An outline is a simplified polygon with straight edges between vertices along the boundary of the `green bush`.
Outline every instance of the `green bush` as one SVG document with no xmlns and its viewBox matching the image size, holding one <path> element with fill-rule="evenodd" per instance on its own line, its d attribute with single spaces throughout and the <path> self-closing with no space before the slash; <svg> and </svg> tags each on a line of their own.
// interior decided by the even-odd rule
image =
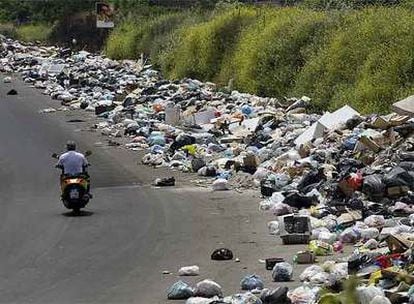
<svg viewBox="0 0 414 304">
<path fill-rule="evenodd" d="M 181 27 L 185 25 L 189 26 L 193 20 L 198 20 L 199 16 L 195 12 L 196 18 L 190 18 L 192 12 L 182 12 L 180 13 L 171 13 L 160 16 L 149 22 L 146 26 L 145 33 L 141 39 L 138 44 L 138 49 L 145 54 L 149 56 L 156 62 L 159 55 L 169 44 L 174 34 L 174 31 Z"/>
<path fill-rule="evenodd" d="M 114 30 L 110 35 L 107 40 L 105 50 L 106 55 L 114 59 L 135 59 L 139 57 L 139 53 L 136 51 L 136 47 L 137 41 L 142 38 L 143 34 L 143 26 L 136 24 L 129 20 L 122 23 L 117 27 Z"/>
<path fill-rule="evenodd" d="M 105 50 L 107 55 L 112 58 L 118 59 L 129 58 L 138 58 L 141 53 L 151 57 L 155 64 L 159 63 L 161 54 L 169 47 L 175 30 L 185 25 L 188 26 L 202 17 L 200 13 L 187 11 L 186 12 L 170 13 L 144 18 L 136 19 L 131 17 L 122 22 L 110 35 L 107 41 Z"/>
<path fill-rule="evenodd" d="M 28 25 L 24 25 L 17 27 L 17 38 L 23 41 L 29 42 L 38 41 L 44 42 L 47 41 L 50 34 L 53 28 L 49 25 L 43 24 L 26 24 Z"/>
<path fill-rule="evenodd" d="M 311 11 L 306 11 L 292 8 L 269 11 L 265 17 L 264 21 L 255 24 L 245 32 L 234 54 L 232 62 L 223 69 L 222 73 L 228 74 L 228 78 L 234 78 L 235 87 L 241 90 L 246 90 L 260 95 L 273 96 L 283 96 L 288 94 L 295 81 L 295 76 L 305 63 L 305 58 L 309 48 L 319 41 L 320 37 L 323 33 L 328 20 L 325 14 Z"/>
<path fill-rule="evenodd" d="M 261 95 L 281 97 L 307 95 L 312 98 L 315 110 L 332 110 L 344 104 L 349 104 L 362 112 L 388 112 L 390 103 L 414 93 L 414 21 L 411 10 L 406 8 L 370 8 L 359 10 L 344 10 L 322 11 L 299 8 L 260 8 L 243 7 L 213 14 L 171 13 L 140 21 L 138 25 L 130 19 L 114 30 L 107 43 L 107 54 L 115 58 L 136 58 L 142 51 L 150 56 L 154 64 L 158 65 L 167 76 L 173 79 L 188 77 L 214 81 L 224 85 L 232 78 L 236 89 Z"/>
<path fill-rule="evenodd" d="M 202 11 L 196 10 L 191 10 L 193 11 L 188 11 L 178 14 L 176 18 L 180 21 L 175 24 L 175 27 L 170 27 L 170 30 L 166 31 L 162 35 L 158 35 L 150 53 L 151 58 L 153 63 L 163 71 L 172 71 L 174 64 L 174 54 L 173 50 L 177 49 L 179 45 L 180 41 L 179 33 L 184 29 L 205 21 L 210 17 L 210 14 Z"/>
<path fill-rule="evenodd" d="M 16 28 L 13 24 L 7 23 L 1 24 L 0 22 L 0 34 L 10 38 L 16 38 L 17 34 Z"/>
<path fill-rule="evenodd" d="M 232 9 L 216 16 L 209 21 L 201 23 L 192 27 L 186 28 L 180 32 L 176 46 L 172 51 L 173 53 L 170 58 L 171 64 L 168 70 L 163 71 L 173 78 L 191 77 L 205 80 L 215 80 L 220 70 L 224 59 L 229 57 L 233 50 L 244 28 L 256 20 L 256 12 L 252 9 L 240 8 L 242 9 Z"/>
<path fill-rule="evenodd" d="M 319 109 L 334 108 L 344 104 L 350 104 L 363 112 L 377 111 L 382 112 L 388 112 L 390 104 L 403 97 L 414 92 L 414 38 L 412 34 L 414 30 L 414 22 L 411 12 L 401 9 L 376 8 L 352 12 L 345 15 L 338 29 L 333 29 L 329 36 L 328 42 L 312 55 L 297 76 L 294 92 L 298 94 L 308 94 L 314 97 L 315 104 Z"/>
</svg>

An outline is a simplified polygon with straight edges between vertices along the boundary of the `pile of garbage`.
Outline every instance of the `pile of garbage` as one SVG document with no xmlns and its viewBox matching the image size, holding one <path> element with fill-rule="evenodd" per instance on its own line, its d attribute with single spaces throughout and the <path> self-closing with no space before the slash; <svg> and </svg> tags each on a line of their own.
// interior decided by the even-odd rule
<svg viewBox="0 0 414 304">
<path fill-rule="evenodd" d="M 398 112 L 387 115 L 362 115 L 349 106 L 322 115 L 309 113 L 310 99 L 306 97 L 281 100 L 251 95 L 191 79 L 169 81 L 143 62 L 117 61 L 83 51 L 73 54 L 70 49 L 21 44 L 17 41 L 0 36 L 0 73 L 19 73 L 25 82 L 31 84 L 59 102 L 59 107 L 44 109 L 44 113 L 80 109 L 93 112 L 102 120 L 94 126 L 105 136 L 115 138 L 124 137 L 128 139 L 125 147 L 133 151 L 146 151 L 141 163 L 156 167 L 168 167 L 186 172 L 193 172 L 210 179 L 212 190 L 246 189 L 259 188 L 264 200 L 260 202 L 260 209 L 277 217 L 267 225 L 271 234 L 280 236 L 284 244 L 306 244 L 307 248 L 296 254 L 294 262 L 313 264 L 299 277 L 305 284 L 293 290 L 262 290 L 264 285 L 260 278 L 253 275 L 244 281 L 241 289 L 261 290 L 261 297 L 250 292 L 223 299 L 218 283 L 204 280 L 194 288 L 181 281 L 170 289 L 171 298 L 191 298 L 187 303 L 297 303 L 327 303 L 330 296 L 338 303 L 344 280 L 355 274 L 360 279 L 356 292 L 360 303 L 414 303 L 414 289 L 409 287 L 414 281 L 414 264 L 412 250 L 414 237 L 414 142 L 413 97 L 393 108 Z M 282 282 L 291 280 L 294 269 L 288 262 L 275 258 L 269 260 L 273 280 Z M 342 252 L 347 244 L 354 244 L 355 251 L 344 261 L 328 261 L 321 265 L 316 265 L 316 257 Z M 174 186 L 175 179 L 157 179 L 154 184 L 160 186 Z M 13 82 L 8 76 L 5 82 Z M 272 301 L 272 296 L 280 301 Z"/>
</svg>

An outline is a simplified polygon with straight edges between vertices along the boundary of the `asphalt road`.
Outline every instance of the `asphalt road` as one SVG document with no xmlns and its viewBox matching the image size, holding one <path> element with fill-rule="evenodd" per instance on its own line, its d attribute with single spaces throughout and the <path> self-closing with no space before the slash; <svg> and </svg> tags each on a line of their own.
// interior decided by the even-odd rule
<svg viewBox="0 0 414 304">
<path fill-rule="evenodd" d="M 266 287 L 272 288 L 281 284 L 272 282 L 270 273 L 259 260 L 269 257 L 282 257 L 289 262 L 296 251 L 305 249 L 304 245 L 282 246 L 279 238 L 267 235 L 267 221 L 274 219 L 273 215 L 264 215 L 258 211 L 258 192 L 212 192 L 206 189 L 192 187 L 188 181 L 197 178 L 190 174 L 182 174 L 164 169 L 155 170 L 137 164 L 141 156 L 121 148 L 108 146 L 105 139 L 97 132 L 92 132 L 89 126 L 97 121 L 93 114 L 77 111 L 39 114 L 39 110 L 52 106 L 58 109 L 59 103 L 16 80 L 11 84 L 4 84 L 0 74 L 0 303 L 149 303 L 166 303 L 166 289 L 179 279 L 176 274 L 180 266 L 200 265 L 201 275 L 183 279 L 192 284 L 209 277 L 221 284 L 226 295 L 240 292 L 240 281 L 244 275 L 256 273 L 264 279 Z M 59 201 L 58 170 L 54 169 L 55 160 L 50 157 L 53 152 L 60 152 L 68 138 L 76 140 L 81 151 L 91 149 L 94 155 L 90 156 L 93 199 L 82 216 L 72 217 Z M 231 248 L 240 261 L 214 262 L 210 260 L 211 251 L 221 247 Z M 174 174 L 178 185 L 172 188 L 154 188 L 149 185 L 154 178 Z M 284 284 L 292 287 L 300 284 L 297 278 L 307 265 L 296 265 L 294 269 L 295 281 Z M 19 92 L 14 97 L 5 94 L 13 87 Z M 69 123 L 74 119 L 84 122 Z M 164 269 L 170 271 L 168 275 L 163 274 Z"/>
<path fill-rule="evenodd" d="M 165 289 L 178 279 L 175 273 L 182 266 L 197 264 L 201 267 L 202 276 L 186 280 L 193 283 L 205 278 L 212 278 L 221 283 L 227 294 L 237 291 L 242 274 L 250 273 L 248 264 L 254 264 L 257 269 L 265 268 L 257 261 L 267 242 L 273 242 L 272 238 L 259 241 L 259 235 L 264 235 L 265 225 L 257 210 L 257 202 L 243 194 L 225 192 L 215 193 L 182 185 L 171 189 L 155 189 L 148 185 L 151 179 L 165 171 L 155 171 L 136 165 L 137 156 L 120 148 L 98 147 L 95 143 L 100 140 L 98 134 L 80 131 L 87 125 L 67 123 L 68 118 L 87 118 L 81 113 L 64 113 L 38 114 L 40 109 L 59 104 L 17 80 L 10 84 L 5 84 L 0 80 L 0 303 L 165 303 Z M 60 150 L 68 139 L 76 140 L 81 150 L 92 149 L 94 154 L 90 157 L 93 199 L 83 215 L 79 217 L 70 216 L 59 200 L 58 178 L 59 174 L 50 155 Z M 212 263 L 209 256 L 213 249 L 223 246 L 232 248 L 242 262 Z M 7 96 L 5 92 L 14 87 L 18 92 L 17 96 Z M 174 273 L 170 275 L 162 275 L 164 269 Z"/>
</svg>

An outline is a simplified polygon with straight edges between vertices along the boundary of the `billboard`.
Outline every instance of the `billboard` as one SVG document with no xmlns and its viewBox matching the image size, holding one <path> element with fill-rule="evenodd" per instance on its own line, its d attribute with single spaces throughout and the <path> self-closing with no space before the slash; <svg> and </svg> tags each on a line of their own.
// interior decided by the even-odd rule
<svg viewBox="0 0 414 304">
<path fill-rule="evenodd" d="M 97 28 L 113 28 L 114 26 L 113 17 L 114 19 L 114 11 L 112 6 L 106 3 L 102 2 L 98 2 L 97 4 L 96 2 L 96 10 L 97 22 L 96 24 Z"/>
</svg>

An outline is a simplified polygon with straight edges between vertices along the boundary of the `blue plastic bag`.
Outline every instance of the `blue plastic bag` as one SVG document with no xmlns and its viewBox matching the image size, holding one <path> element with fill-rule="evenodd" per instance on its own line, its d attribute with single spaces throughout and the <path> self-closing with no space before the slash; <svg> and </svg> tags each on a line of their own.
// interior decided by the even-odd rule
<svg viewBox="0 0 414 304">
<path fill-rule="evenodd" d="M 194 290 L 189 285 L 182 281 L 179 281 L 175 283 L 168 289 L 167 294 L 168 299 L 174 300 L 187 299 L 193 296 L 194 296 Z"/>
<path fill-rule="evenodd" d="M 241 289 L 250 291 L 255 289 L 259 289 L 260 290 L 264 288 L 264 284 L 261 278 L 258 276 L 254 274 L 253 275 L 249 275 L 243 278 L 241 282 Z"/>
</svg>

